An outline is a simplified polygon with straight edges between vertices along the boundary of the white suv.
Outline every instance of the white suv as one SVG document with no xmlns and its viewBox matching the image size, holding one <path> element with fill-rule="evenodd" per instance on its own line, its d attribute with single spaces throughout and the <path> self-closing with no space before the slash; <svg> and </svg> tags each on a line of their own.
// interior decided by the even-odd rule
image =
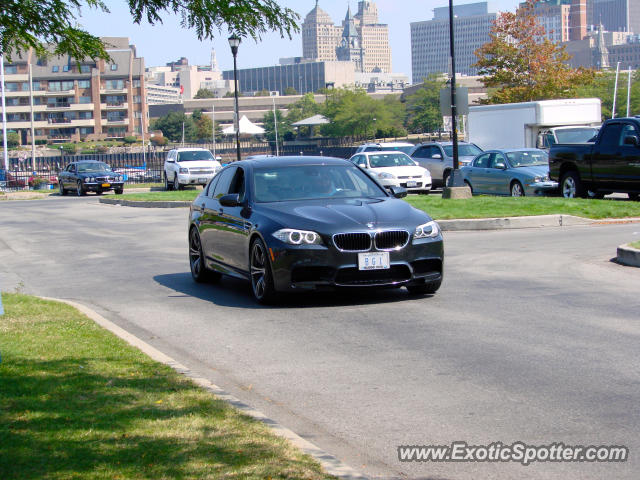
<svg viewBox="0 0 640 480">
<path fill-rule="evenodd" d="M 412 143 L 406 142 L 382 142 L 378 143 L 366 143 L 358 147 L 355 153 L 360 153 L 374 151 L 400 151 L 408 155 L 409 155 L 409 152 L 416 146 Z"/>
<path fill-rule="evenodd" d="M 222 168 L 220 162 L 215 159 L 210 151 L 202 148 L 177 148 L 168 152 L 164 165 L 164 170 L 165 186 L 166 190 L 179 190 L 188 185 L 206 185 L 211 178 Z"/>
</svg>

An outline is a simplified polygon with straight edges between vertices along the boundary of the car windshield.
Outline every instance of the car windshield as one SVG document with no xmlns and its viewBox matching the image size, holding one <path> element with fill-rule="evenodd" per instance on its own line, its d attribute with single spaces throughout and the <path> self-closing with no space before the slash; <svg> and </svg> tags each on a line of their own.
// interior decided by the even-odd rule
<svg viewBox="0 0 640 480">
<path fill-rule="evenodd" d="M 99 172 L 111 172 L 112 170 L 108 164 L 99 162 L 83 163 L 78 164 L 78 173 Z"/>
<path fill-rule="evenodd" d="M 516 168 L 521 167 L 544 165 L 548 165 L 548 156 L 546 152 L 540 151 L 516 151 L 505 153 L 512 167 Z"/>
<path fill-rule="evenodd" d="M 255 197 L 257 202 L 276 202 L 328 198 L 382 197 L 387 195 L 383 189 L 357 167 L 348 165 L 301 165 L 297 166 L 289 166 L 262 168 L 255 168 L 253 177 Z"/>
<path fill-rule="evenodd" d="M 407 154 L 415 147 L 412 145 L 410 146 L 369 146 L 364 149 L 365 152 L 378 151 L 399 151 Z"/>
<path fill-rule="evenodd" d="M 483 152 L 477 146 L 470 144 L 458 144 L 458 156 L 475 156 Z M 448 157 L 453 157 L 453 148 L 452 144 L 447 146 L 443 146 L 445 153 Z"/>
<path fill-rule="evenodd" d="M 558 143 L 564 144 L 571 143 L 586 143 L 590 141 L 593 137 L 597 136 L 598 132 L 598 128 L 588 128 L 584 127 L 582 128 L 573 128 L 559 129 L 555 130 L 555 132 Z"/>
<path fill-rule="evenodd" d="M 404 166 L 415 166 L 415 162 L 406 155 L 402 153 L 397 153 L 395 154 L 381 154 L 369 155 L 369 161 L 371 168 L 393 167 Z"/>
<path fill-rule="evenodd" d="M 184 151 L 182 152 L 178 152 L 177 162 L 194 161 L 205 161 L 209 160 L 213 161 L 214 159 L 213 155 L 208 151 Z"/>
</svg>

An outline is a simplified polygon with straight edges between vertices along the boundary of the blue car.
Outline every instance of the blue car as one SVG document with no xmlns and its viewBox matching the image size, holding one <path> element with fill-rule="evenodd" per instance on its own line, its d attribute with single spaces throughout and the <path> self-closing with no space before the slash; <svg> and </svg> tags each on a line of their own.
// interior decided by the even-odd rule
<svg viewBox="0 0 640 480">
<path fill-rule="evenodd" d="M 490 150 L 476 156 L 469 166 L 461 168 L 465 184 L 471 188 L 473 194 L 508 195 L 512 196 L 541 195 L 556 191 L 559 183 L 549 180 L 549 174 L 548 153 L 538 149 L 513 149 L 511 150 Z"/>
</svg>

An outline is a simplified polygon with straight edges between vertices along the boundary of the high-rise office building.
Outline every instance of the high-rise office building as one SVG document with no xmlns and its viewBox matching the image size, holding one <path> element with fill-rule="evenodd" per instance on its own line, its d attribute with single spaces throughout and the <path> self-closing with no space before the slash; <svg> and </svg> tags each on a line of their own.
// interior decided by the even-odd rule
<svg viewBox="0 0 640 480">
<path fill-rule="evenodd" d="M 104 37 L 103 40 L 111 57 L 111 61 L 85 59 L 78 63 L 74 58 L 68 56 L 39 58 L 32 52 L 26 52 L 21 56 L 16 56 L 11 63 L 5 63 L 5 85 L 7 128 L 19 132 L 22 144 L 30 140 L 32 120 L 36 139 L 67 141 L 86 139 L 120 138 L 148 131 L 148 122 L 144 68 L 144 59 L 136 55 L 135 46 L 129 44 L 129 39 L 120 37 Z M 28 79 L 29 65 L 32 71 L 31 90 Z M 30 114 L 33 108 L 33 120 Z"/>
<path fill-rule="evenodd" d="M 412 83 L 419 83 L 432 74 L 448 73 L 450 69 L 449 16 L 449 7 L 434 8 L 434 17 L 431 21 L 411 22 Z M 497 14 L 488 12 L 487 2 L 476 3 L 454 6 L 454 42 L 456 61 L 456 73 L 471 75 L 477 74 L 477 69 L 471 66 L 478 61 L 474 52 L 490 40 L 489 33 Z"/>
<path fill-rule="evenodd" d="M 340 26 L 334 24 L 330 16 L 320 8 L 316 0 L 316 5 L 306 16 L 302 26 L 303 58 L 308 60 L 331 61 L 347 59 L 357 64 L 357 71 L 364 72 L 391 72 L 391 50 L 389 44 L 388 25 L 378 23 L 378 13 L 376 4 L 372 1 L 364 0 L 358 2 L 358 12 L 353 16 L 349 6 L 345 19 Z"/>
</svg>

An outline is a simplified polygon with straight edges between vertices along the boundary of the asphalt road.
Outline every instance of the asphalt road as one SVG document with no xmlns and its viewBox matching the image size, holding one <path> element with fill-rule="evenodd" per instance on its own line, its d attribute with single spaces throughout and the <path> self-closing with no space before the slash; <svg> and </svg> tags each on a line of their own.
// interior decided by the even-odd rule
<svg viewBox="0 0 640 480">
<path fill-rule="evenodd" d="M 640 295 L 640 270 L 611 263 L 616 245 L 640 238 L 640 224 L 556 228 L 512 231 L 446 233 L 445 283 L 435 297 L 409 298 L 404 290 L 369 293 L 308 295 L 290 298 L 289 304 L 268 308 L 256 306 L 245 283 L 228 279 L 217 285 L 197 285 L 191 281 L 187 261 L 187 209 L 140 209 L 99 204 L 96 197 L 0 202 L 0 289 L 75 300 L 88 306 L 371 477 L 439 479 L 637 479 L 640 468 Z M 540 446 L 558 441 L 568 445 L 627 445 L 632 453 L 627 463 L 542 463 L 526 466 L 510 463 L 399 463 L 397 445 L 447 444 L 457 440 L 475 444 L 522 441 Z"/>
</svg>

